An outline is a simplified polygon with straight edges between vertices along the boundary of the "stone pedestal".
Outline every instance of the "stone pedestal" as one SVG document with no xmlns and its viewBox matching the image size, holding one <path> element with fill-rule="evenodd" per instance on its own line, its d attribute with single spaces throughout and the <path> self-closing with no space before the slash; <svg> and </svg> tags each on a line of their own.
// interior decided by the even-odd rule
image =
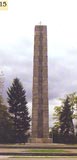
<svg viewBox="0 0 77 160">
<path fill-rule="evenodd" d="M 46 143 L 52 143 L 52 139 L 50 138 L 32 138 L 31 141 L 31 143 L 38 143 L 36 144 L 41 143 L 39 144 Z"/>
</svg>

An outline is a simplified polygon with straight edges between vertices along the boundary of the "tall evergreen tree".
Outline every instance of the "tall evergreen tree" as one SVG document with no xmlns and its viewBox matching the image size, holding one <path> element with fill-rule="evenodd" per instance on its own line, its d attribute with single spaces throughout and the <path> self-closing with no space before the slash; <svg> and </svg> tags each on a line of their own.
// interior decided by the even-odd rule
<svg viewBox="0 0 77 160">
<path fill-rule="evenodd" d="M 62 111 L 61 110 L 59 120 L 60 122 L 60 133 L 63 135 L 68 136 L 74 133 L 74 131 L 73 120 L 71 119 L 73 119 L 72 116 L 73 115 L 70 101 L 70 97 L 68 95 L 64 101 L 63 100 Z"/>
<path fill-rule="evenodd" d="M 12 116 L 13 121 L 15 136 L 15 141 L 18 142 L 25 142 L 27 137 L 27 131 L 29 130 L 30 126 L 30 118 L 27 105 L 26 97 L 26 93 L 19 79 L 17 78 L 16 77 L 13 81 L 12 85 L 8 89 L 7 93 L 8 95 L 9 111 L 11 114 L 11 118 Z"/>
</svg>

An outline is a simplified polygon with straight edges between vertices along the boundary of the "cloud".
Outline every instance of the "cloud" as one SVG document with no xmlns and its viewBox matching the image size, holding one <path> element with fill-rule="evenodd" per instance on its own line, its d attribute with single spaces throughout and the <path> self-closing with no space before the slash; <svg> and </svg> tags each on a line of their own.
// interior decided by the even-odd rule
<svg viewBox="0 0 77 160">
<path fill-rule="evenodd" d="M 18 77 L 21 81 L 23 85 L 26 90 L 27 96 L 28 101 L 31 101 L 32 91 L 31 92 L 32 84 L 32 76 L 33 68 L 32 70 L 33 62 L 33 49 L 32 42 L 24 37 L 21 37 L 21 39 L 18 39 L 17 43 L 13 44 L 10 45 L 8 42 L 7 46 L 6 44 L 4 49 L 3 46 L 0 46 L 0 70 L 3 71 L 5 79 L 5 91 L 6 91 L 9 86 L 11 85 L 14 78 Z M 7 96 L 5 92 L 5 96 L 5 97 Z"/>
<path fill-rule="evenodd" d="M 0 48 L 1 57 L 0 60 L 0 65 L 1 69 L 4 73 L 6 82 L 5 88 L 7 89 L 8 86 L 11 85 L 12 81 L 15 77 L 19 77 L 21 80 L 27 92 L 27 95 L 28 101 L 31 101 L 32 95 L 32 86 L 33 68 L 33 44 L 31 40 L 27 40 L 24 36 L 23 38 L 18 40 L 16 44 L 11 44 L 9 47 L 9 43 L 5 48 L 1 47 Z M 76 52 L 73 56 L 74 49 L 59 50 L 59 48 L 55 50 L 51 50 L 54 52 L 52 54 L 48 53 L 49 61 L 48 59 L 49 77 L 48 79 L 49 83 L 49 100 L 57 99 L 65 95 L 66 94 L 77 90 L 77 81 L 76 83 L 77 76 L 76 65 L 77 67 L 76 60 L 77 57 Z M 61 53 L 62 51 L 62 55 Z M 50 69 L 51 67 L 51 71 Z M 54 53 L 56 54 L 53 54 Z"/>
<path fill-rule="evenodd" d="M 70 53 L 70 55 L 65 53 L 65 56 L 61 57 L 59 57 L 51 58 L 49 61 L 49 69 L 50 67 L 53 69 L 49 70 L 49 99 L 54 99 L 59 97 L 59 98 L 63 96 L 68 93 L 72 92 L 77 91 L 77 80 L 76 82 L 77 76 L 77 69 L 76 71 L 77 62 L 76 64 L 77 55 L 72 56 Z"/>
</svg>

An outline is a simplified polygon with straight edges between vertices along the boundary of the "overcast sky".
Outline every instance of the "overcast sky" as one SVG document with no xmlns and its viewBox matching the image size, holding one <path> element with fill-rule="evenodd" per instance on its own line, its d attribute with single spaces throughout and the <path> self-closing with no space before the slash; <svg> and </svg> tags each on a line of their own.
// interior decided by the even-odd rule
<svg viewBox="0 0 77 160">
<path fill-rule="evenodd" d="M 51 116 L 52 109 L 57 103 L 58 98 L 63 97 L 68 93 L 71 93 L 75 91 L 77 92 L 77 0 L 8 0 L 8 11 L 0 11 L 0 70 L 3 71 L 5 79 L 5 93 L 6 91 L 8 86 L 10 86 L 14 78 L 18 77 L 21 81 L 26 90 L 27 94 L 27 100 L 29 103 L 29 105 L 31 105 L 32 95 L 32 80 L 33 64 L 34 32 L 34 26 L 39 24 L 40 20 L 43 24 L 47 25 L 48 35 L 48 53 L 49 85 L 49 99 L 50 113 L 49 113 Z"/>
</svg>

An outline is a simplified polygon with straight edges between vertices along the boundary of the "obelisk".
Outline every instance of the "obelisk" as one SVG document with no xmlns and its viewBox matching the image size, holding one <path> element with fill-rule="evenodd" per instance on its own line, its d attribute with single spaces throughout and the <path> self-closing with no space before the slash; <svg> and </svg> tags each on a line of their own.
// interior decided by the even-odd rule
<svg viewBox="0 0 77 160">
<path fill-rule="evenodd" d="M 49 138 L 49 118 L 48 111 L 49 113 L 48 106 L 48 65 L 47 48 L 47 26 L 43 25 L 37 25 L 36 24 L 34 34 L 35 32 L 34 39 L 34 52 L 33 75 L 33 82 L 32 99 L 32 139 L 31 141 L 35 143 L 48 143 L 50 141 Z"/>
</svg>

